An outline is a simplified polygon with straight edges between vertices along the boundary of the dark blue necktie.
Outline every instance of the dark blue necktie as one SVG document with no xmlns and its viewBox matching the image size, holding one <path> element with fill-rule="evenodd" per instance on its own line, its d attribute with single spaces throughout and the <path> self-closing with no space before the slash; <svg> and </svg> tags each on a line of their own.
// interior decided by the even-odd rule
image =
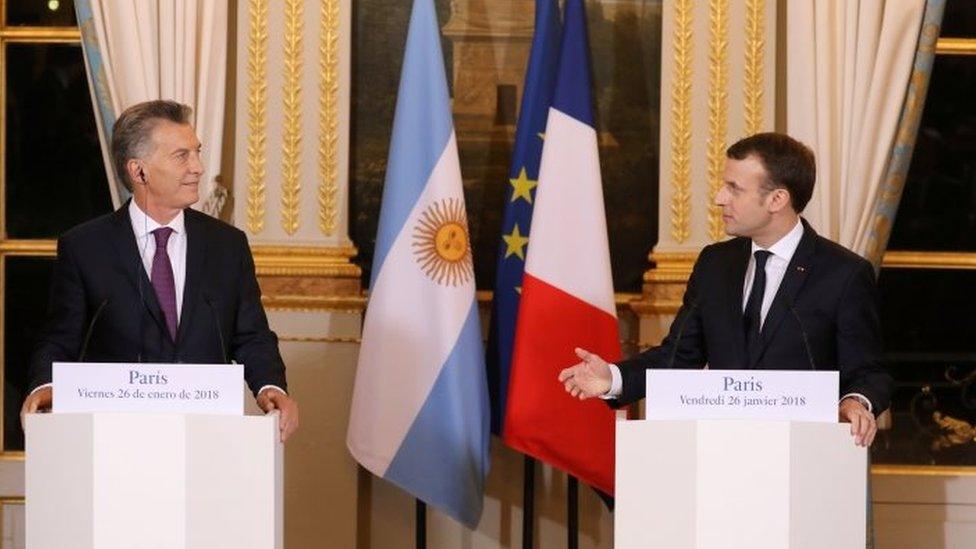
<svg viewBox="0 0 976 549">
<path fill-rule="evenodd" d="M 745 333 L 746 343 L 747 365 L 753 365 L 754 354 L 759 352 L 761 345 L 761 313 L 766 284 L 766 275 L 765 268 L 768 258 L 773 254 L 765 250 L 756 250 L 755 255 L 755 266 L 753 284 L 743 315 L 743 325 Z"/>
</svg>

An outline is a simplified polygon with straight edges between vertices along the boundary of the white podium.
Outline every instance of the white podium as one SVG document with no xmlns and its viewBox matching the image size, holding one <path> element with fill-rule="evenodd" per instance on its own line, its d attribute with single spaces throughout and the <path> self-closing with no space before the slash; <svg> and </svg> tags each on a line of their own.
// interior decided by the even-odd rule
<svg viewBox="0 0 976 549">
<path fill-rule="evenodd" d="M 867 451 L 855 445 L 847 424 L 738 420 L 708 420 L 686 421 L 641 420 L 616 422 L 616 500 L 614 540 L 616 548 L 706 549 L 861 549 L 865 547 Z"/>
<path fill-rule="evenodd" d="M 26 421 L 26 515 L 28 549 L 126 549 L 283 548 L 283 448 L 279 440 L 277 415 L 249 416 L 125 413 L 99 413 L 91 414 L 29 414 Z"/>
</svg>

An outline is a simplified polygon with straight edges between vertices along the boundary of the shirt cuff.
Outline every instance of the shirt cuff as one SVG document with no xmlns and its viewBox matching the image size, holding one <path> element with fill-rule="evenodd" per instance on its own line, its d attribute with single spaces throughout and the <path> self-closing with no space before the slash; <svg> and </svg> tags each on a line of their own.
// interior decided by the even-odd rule
<svg viewBox="0 0 976 549">
<path fill-rule="evenodd" d="M 53 387 L 53 383 L 46 383 L 35 388 L 30 392 L 28 396 L 32 395 L 37 392 L 43 389 Z"/>
<path fill-rule="evenodd" d="M 271 389 L 275 389 L 286 395 L 287 395 L 287 392 L 278 386 L 270 384 L 263 386 L 258 391 L 256 396 L 260 396 L 260 394 L 266 390 Z"/>
<path fill-rule="evenodd" d="M 841 402 L 846 398 L 853 398 L 859 401 L 866 408 L 869 413 L 873 413 L 872 409 L 872 405 L 869 399 L 868 399 L 863 395 L 859 393 L 847 393 L 841 397 L 840 402 Z"/>
<path fill-rule="evenodd" d="M 614 364 L 608 364 L 611 375 L 611 387 L 605 394 L 600 396 L 601 399 L 608 400 L 618 398 L 622 393 L 622 376 L 619 367 Z"/>
</svg>

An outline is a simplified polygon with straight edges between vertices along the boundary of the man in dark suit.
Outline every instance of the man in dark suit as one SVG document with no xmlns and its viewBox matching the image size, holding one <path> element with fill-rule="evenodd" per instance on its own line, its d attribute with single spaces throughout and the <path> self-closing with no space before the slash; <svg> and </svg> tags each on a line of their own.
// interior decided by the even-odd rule
<svg viewBox="0 0 976 549">
<path fill-rule="evenodd" d="M 857 445 L 870 446 L 876 432 L 875 416 L 888 407 L 893 381 L 882 364 L 882 340 L 873 268 L 866 260 L 819 235 L 799 216 L 812 194 L 815 178 L 814 155 L 806 146 L 783 134 L 765 133 L 744 139 L 728 148 L 724 182 L 714 201 L 722 210 L 727 233 L 736 238 L 704 247 L 696 262 L 680 309 L 663 344 L 614 365 L 582 349 L 576 349 L 581 362 L 559 373 L 567 391 L 578 398 L 602 397 L 615 407 L 633 402 L 645 396 L 645 370 L 649 368 L 794 369 L 839 370 L 840 378 L 839 418 L 849 423 Z"/>
<path fill-rule="evenodd" d="M 188 207 L 198 200 L 198 185 L 202 176 L 201 145 L 190 123 L 191 108 L 171 101 L 151 101 L 132 106 L 121 114 L 113 129 L 113 158 L 118 176 L 132 192 L 133 198 L 116 211 L 80 225 L 61 235 L 52 282 L 49 314 L 30 363 L 29 391 L 22 414 L 49 408 L 52 401 L 52 362 L 83 360 L 93 362 L 224 363 L 233 360 L 244 365 L 244 376 L 263 411 L 280 410 L 281 439 L 285 440 L 298 428 L 298 406 L 286 392 L 285 367 L 263 309 L 253 261 L 244 232 Z"/>
</svg>

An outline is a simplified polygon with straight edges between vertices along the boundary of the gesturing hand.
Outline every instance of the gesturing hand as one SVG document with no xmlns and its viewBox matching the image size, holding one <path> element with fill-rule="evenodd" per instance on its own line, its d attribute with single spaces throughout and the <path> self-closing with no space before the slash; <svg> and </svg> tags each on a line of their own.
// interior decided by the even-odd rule
<svg viewBox="0 0 976 549">
<path fill-rule="evenodd" d="M 582 361 L 559 372 L 558 380 L 563 383 L 567 392 L 581 400 L 604 395 L 611 389 L 611 373 L 608 363 L 597 355 L 580 348 L 576 348 L 575 353 Z"/>
</svg>

